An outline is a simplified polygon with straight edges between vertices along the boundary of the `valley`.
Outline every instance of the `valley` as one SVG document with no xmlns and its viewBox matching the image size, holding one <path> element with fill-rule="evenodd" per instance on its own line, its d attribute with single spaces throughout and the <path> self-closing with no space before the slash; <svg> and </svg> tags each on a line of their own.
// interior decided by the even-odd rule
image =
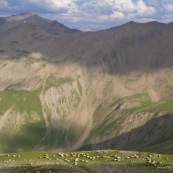
<svg viewBox="0 0 173 173">
<path fill-rule="evenodd" d="M 173 52 L 172 47 L 173 41 L 173 27 L 172 23 L 164 24 L 156 22 L 143 23 L 130 22 L 123 25 L 105 30 L 94 32 L 84 32 L 77 30 L 71 29 L 55 21 L 50 21 L 32 13 L 28 13 L 4 18 L 0 18 L 0 25 L 1 29 L 0 38 L 0 153 L 7 153 L 48 151 L 71 152 L 91 150 L 107 150 L 111 149 L 116 150 L 146 152 L 151 152 L 159 154 L 173 154 L 173 129 L 172 125 L 173 115 Z"/>
</svg>

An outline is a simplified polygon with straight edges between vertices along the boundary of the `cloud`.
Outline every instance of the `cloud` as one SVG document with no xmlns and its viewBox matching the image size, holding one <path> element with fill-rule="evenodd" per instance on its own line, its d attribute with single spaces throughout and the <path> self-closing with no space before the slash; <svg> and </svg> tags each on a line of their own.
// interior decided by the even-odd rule
<svg viewBox="0 0 173 173">
<path fill-rule="evenodd" d="M 65 11 L 67 11 L 74 6 L 74 4 L 72 0 L 65 0 L 61 1 L 57 0 L 14 0 L 16 1 L 10 0 L 0 0 L 0 10 L 8 11 L 9 13 L 12 12 L 16 12 L 16 10 L 23 11 L 23 12 L 28 11 L 39 13 L 55 13 Z"/>
<path fill-rule="evenodd" d="M 168 11 L 169 12 L 173 12 L 173 4 L 167 4 L 165 5 L 164 6 L 164 10 Z"/>
<path fill-rule="evenodd" d="M 125 17 L 124 13 L 120 12 L 115 12 L 110 15 L 109 16 L 110 19 L 121 19 L 125 18 Z"/>
<path fill-rule="evenodd" d="M 6 1 L 2 0 L 0 0 L 0 4 L 1 8 L 3 7 L 7 7 L 8 5 L 8 3 Z"/>
<path fill-rule="evenodd" d="M 9 14 L 13 14 L 25 12 L 33 12 L 50 19 L 57 20 L 62 23 L 70 27 L 79 28 L 88 28 L 96 30 L 106 28 L 124 23 L 130 20 L 139 21 L 143 22 L 144 21 L 150 21 L 155 20 L 168 22 L 168 21 L 172 20 L 170 16 L 172 16 L 173 12 L 173 0 L 166 0 L 162 1 L 158 0 L 0 0 L 0 15 Z"/>
</svg>

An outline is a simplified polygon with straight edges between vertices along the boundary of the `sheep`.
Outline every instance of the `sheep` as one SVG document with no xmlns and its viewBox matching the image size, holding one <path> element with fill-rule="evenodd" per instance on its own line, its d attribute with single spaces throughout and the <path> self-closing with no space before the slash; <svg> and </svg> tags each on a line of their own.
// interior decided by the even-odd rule
<svg viewBox="0 0 173 173">
<path fill-rule="evenodd" d="M 70 160 L 66 159 L 65 160 L 66 162 L 70 162 Z"/>
<path fill-rule="evenodd" d="M 79 160 L 77 157 L 75 160 L 75 162 Z"/>
<path fill-rule="evenodd" d="M 134 157 L 135 158 L 139 158 L 139 156 L 135 154 Z"/>
</svg>

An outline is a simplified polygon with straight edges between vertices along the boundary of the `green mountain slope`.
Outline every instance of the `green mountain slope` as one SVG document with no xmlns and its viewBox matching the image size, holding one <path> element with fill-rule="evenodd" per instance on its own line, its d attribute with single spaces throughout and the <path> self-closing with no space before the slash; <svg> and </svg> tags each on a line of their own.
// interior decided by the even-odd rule
<svg viewBox="0 0 173 173">
<path fill-rule="evenodd" d="M 32 57 L 26 57 L 18 60 L 10 59 L 1 59 L 1 65 L 0 72 L 1 76 L 0 109 L 0 145 L 1 152 L 10 152 L 40 150 L 53 150 L 57 149 L 62 150 L 93 149 L 107 149 L 112 148 L 132 150 L 153 151 L 161 153 L 170 153 L 173 147 L 172 142 L 172 108 L 173 100 L 169 97 L 162 97 L 157 100 L 157 93 L 148 89 L 143 89 L 151 82 L 147 80 L 143 83 L 144 88 L 141 87 L 141 83 L 136 81 L 133 86 L 138 87 L 135 90 L 129 89 L 126 85 L 129 80 L 128 76 L 123 79 L 118 76 L 114 76 L 95 70 L 91 71 L 85 75 L 86 71 L 82 69 L 77 65 L 62 66 L 43 58 L 36 58 L 37 54 L 33 54 Z M 144 74 L 142 74 L 138 80 L 142 80 Z M 150 73 L 147 78 L 151 77 Z"/>
</svg>

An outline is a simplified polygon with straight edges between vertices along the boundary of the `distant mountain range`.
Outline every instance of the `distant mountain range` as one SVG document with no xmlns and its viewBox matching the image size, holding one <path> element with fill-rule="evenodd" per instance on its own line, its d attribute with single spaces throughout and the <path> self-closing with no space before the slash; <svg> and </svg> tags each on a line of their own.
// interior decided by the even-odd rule
<svg viewBox="0 0 173 173">
<path fill-rule="evenodd" d="M 156 22 L 142 23 L 130 22 L 120 26 L 95 32 L 84 32 L 75 29 L 71 29 L 56 21 L 52 21 L 42 18 L 35 14 L 29 13 L 0 18 L 0 152 L 10 152 L 40 150 L 68 150 L 116 149 L 127 150 L 150 151 L 161 153 L 173 154 L 173 129 L 172 125 L 173 111 L 173 51 L 172 47 L 173 43 L 173 23 L 165 24 Z"/>
</svg>

